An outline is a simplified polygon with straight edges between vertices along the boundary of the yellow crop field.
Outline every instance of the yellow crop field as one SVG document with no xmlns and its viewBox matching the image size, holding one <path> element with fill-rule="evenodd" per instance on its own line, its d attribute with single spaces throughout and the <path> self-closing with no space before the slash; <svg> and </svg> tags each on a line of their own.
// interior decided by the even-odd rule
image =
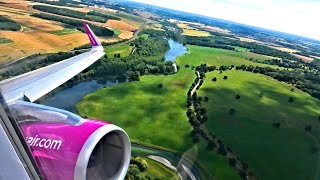
<svg viewBox="0 0 320 180">
<path fill-rule="evenodd" d="M 183 35 L 192 36 L 197 36 L 202 37 L 211 36 L 209 32 L 196 30 L 187 29 L 183 29 Z"/>
<path fill-rule="evenodd" d="M 134 33 L 130 31 L 122 31 L 122 32 L 118 37 L 122 39 L 129 39 L 133 37 Z"/>
<path fill-rule="evenodd" d="M 122 21 L 114 20 L 108 20 L 106 24 L 108 26 L 106 27 L 113 28 L 127 31 L 134 31 L 138 29 L 137 27 L 129 24 Z"/>
<path fill-rule="evenodd" d="M 66 35 L 62 36 L 57 36 L 49 33 L 37 31 L 18 32 L 8 31 L 0 31 L 0 38 L 5 38 L 10 39 L 14 42 L 5 44 L 0 44 L 0 64 L 3 65 L 10 62 L 14 61 L 20 58 L 25 57 L 37 53 L 57 52 L 62 51 L 67 51 L 84 44 L 89 43 L 89 41 L 86 34 L 80 32 Z"/>
</svg>

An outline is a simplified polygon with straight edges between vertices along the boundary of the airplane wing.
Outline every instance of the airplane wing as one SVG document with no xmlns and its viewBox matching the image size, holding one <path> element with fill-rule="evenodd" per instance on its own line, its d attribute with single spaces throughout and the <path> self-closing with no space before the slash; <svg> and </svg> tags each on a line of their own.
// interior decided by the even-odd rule
<svg viewBox="0 0 320 180">
<path fill-rule="evenodd" d="M 99 59 L 105 54 L 103 48 L 101 44 L 88 25 L 84 22 L 84 26 L 87 34 L 92 45 L 92 49 L 90 51 L 56 63 L 39 69 L 34 71 L 29 72 L 0 82 L 0 85 L 2 92 L 4 98 L 7 103 L 13 103 L 19 100 L 33 102 L 51 91 L 75 76 L 82 71 Z"/>
</svg>

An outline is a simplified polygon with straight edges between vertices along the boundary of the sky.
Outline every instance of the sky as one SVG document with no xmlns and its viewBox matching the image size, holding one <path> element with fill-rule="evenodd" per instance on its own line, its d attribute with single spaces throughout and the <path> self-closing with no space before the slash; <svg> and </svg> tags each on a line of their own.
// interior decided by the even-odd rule
<svg viewBox="0 0 320 180">
<path fill-rule="evenodd" d="M 320 40 L 320 0 L 243 0 L 130 0 L 135 1 L 178 10 L 223 19 L 245 24 L 289 33 Z"/>
</svg>

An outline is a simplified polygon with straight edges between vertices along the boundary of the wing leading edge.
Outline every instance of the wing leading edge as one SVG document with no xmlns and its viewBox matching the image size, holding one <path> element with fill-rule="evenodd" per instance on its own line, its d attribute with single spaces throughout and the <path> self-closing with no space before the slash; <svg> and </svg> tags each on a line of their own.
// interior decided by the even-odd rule
<svg viewBox="0 0 320 180">
<path fill-rule="evenodd" d="M 101 44 L 88 25 L 84 23 L 85 30 L 88 36 L 92 46 L 92 48 L 90 51 L 56 63 L 39 69 L 34 71 L 29 72 L 0 82 L 0 87 L 4 98 L 7 103 L 13 103 L 19 100 L 24 100 L 28 101 L 33 102 L 51 91 L 75 76 L 82 71 L 88 67 L 99 59 L 105 54 L 103 48 Z"/>
</svg>

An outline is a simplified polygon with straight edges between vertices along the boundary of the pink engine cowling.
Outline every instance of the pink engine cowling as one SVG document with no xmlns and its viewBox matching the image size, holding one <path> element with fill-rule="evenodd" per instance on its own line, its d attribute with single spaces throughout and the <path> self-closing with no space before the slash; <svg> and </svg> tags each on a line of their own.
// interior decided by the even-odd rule
<svg viewBox="0 0 320 180">
<path fill-rule="evenodd" d="M 25 102 L 20 102 L 10 106 L 17 120 L 22 132 L 41 171 L 45 179 L 50 180 L 73 180 L 108 179 L 124 179 L 130 162 L 131 150 L 130 142 L 127 134 L 121 128 L 103 121 L 91 120 L 85 120 L 78 116 L 67 111 L 41 105 Z"/>
</svg>

